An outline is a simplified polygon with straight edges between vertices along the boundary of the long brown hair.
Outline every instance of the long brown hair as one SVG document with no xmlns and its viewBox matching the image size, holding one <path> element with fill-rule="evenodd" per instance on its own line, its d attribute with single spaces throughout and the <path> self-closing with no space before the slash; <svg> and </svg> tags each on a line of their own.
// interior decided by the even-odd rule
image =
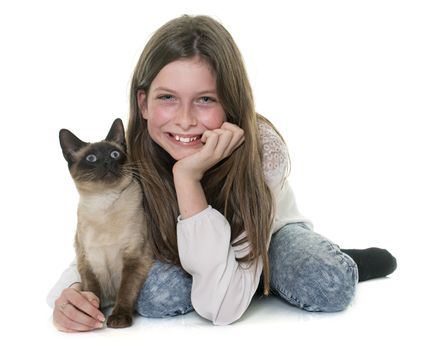
<svg viewBox="0 0 425 350">
<path fill-rule="evenodd" d="M 209 204 L 224 215 L 230 224 L 232 241 L 245 230 L 248 237 L 233 244 L 238 245 L 249 241 L 250 253 L 237 261 L 250 264 L 262 257 L 263 267 L 264 295 L 269 293 L 269 266 L 267 248 L 275 208 L 272 195 L 266 183 L 262 166 L 262 149 L 258 135 L 257 122 L 263 118 L 255 112 L 252 92 L 240 53 L 232 37 L 224 27 L 212 18 L 205 16 L 192 17 L 185 15 L 168 22 L 156 31 L 144 48 L 134 72 L 131 88 L 130 103 L 130 114 L 127 135 L 130 160 L 137 164 L 141 179 L 144 195 L 143 207 L 146 212 L 148 229 L 155 255 L 160 260 L 175 264 L 180 264 L 177 247 L 176 220 L 179 212 L 172 174 L 173 159 L 149 137 L 146 122 L 138 105 L 137 95 L 140 90 L 148 94 L 152 82 L 162 68 L 173 61 L 185 58 L 199 57 L 210 65 L 215 73 L 219 100 L 226 114 L 227 121 L 236 124 L 244 130 L 245 142 L 228 157 L 206 172 L 202 180 L 202 184 Z"/>
</svg>

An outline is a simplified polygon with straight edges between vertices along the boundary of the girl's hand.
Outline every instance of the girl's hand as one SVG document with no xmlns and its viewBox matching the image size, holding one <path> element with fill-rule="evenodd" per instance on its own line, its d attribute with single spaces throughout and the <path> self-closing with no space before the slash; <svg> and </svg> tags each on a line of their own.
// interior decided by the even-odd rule
<svg viewBox="0 0 425 350">
<path fill-rule="evenodd" d="M 187 179 L 191 179 L 197 181 L 201 180 L 205 172 L 223 159 L 224 159 L 231 155 L 244 141 L 244 131 L 236 125 L 225 121 L 219 129 L 209 130 L 205 131 L 201 139 L 204 144 L 200 151 L 176 162 L 173 168 L 173 174 L 183 176 Z"/>
<path fill-rule="evenodd" d="M 79 290 L 80 284 L 75 284 L 68 288 L 64 289 L 59 297 L 55 302 L 55 305 L 53 313 L 53 323 L 58 330 L 65 332 L 88 331 L 104 327 L 103 326 L 104 316 L 99 309 L 99 298 L 94 293 L 85 291 L 83 292 Z"/>
</svg>

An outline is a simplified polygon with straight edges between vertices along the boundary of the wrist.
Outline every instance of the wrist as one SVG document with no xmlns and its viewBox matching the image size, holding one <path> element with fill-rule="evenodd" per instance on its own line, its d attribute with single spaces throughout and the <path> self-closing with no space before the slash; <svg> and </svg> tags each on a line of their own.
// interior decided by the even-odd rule
<svg viewBox="0 0 425 350">
<path fill-rule="evenodd" d="M 174 182 L 178 203 L 181 218 L 184 219 L 193 216 L 207 208 L 208 204 L 200 181 L 190 178 L 186 177 L 183 173 L 174 177 Z"/>
<path fill-rule="evenodd" d="M 183 180 L 183 179 L 188 182 L 200 182 L 202 179 L 203 175 L 204 174 L 199 172 L 199 173 L 192 169 L 189 170 L 184 168 L 179 162 L 176 162 L 172 169 L 174 181 L 179 180 Z"/>
</svg>

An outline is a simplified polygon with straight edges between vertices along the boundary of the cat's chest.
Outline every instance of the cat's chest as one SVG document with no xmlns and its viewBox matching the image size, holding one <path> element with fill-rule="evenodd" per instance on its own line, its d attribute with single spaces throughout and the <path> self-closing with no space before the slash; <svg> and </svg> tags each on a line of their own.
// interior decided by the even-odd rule
<svg viewBox="0 0 425 350">
<path fill-rule="evenodd" d="M 85 250 L 103 250 L 108 253 L 114 255 L 118 254 L 118 252 L 130 244 L 130 242 L 135 235 L 130 232 L 128 227 L 123 226 L 119 228 L 112 224 L 105 223 L 104 225 L 81 225 L 78 233 L 79 240 L 83 245 Z"/>
<path fill-rule="evenodd" d="M 124 254 L 128 253 L 130 242 L 120 235 L 114 235 L 107 232 L 103 235 L 98 232 L 86 228 L 83 234 L 79 234 L 79 241 L 84 251 L 85 258 L 98 281 L 101 287 L 102 296 L 102 300 L 106 300 L 113 301 L 121 283 L 121 276 L 125 259 Z"/>
<path fill-rule="evenodd" d="M 111 269 L 121 271 L 122 267 L 122 262 L 124 258 L 124 254 L 128 254 L 141 243 L 138 232 L 134 232 L 129 226 L 122 225 L 120 229 L 111 224 L 107 224 L 94 227 L 86 224 L 78 234 L 78 240 L 84 250 L 86 258 L 89 262 L 93 269 L 98 271 L 105 270 L 111 271 Z"/>
<path fill-rule="evenodd" d="M 123 255 L 123 251 L 125 251 L 127 246 L 126 239 L 120 235 L 120 237 L 116 237 L 116 235 L 106 233 L 100 234 L 95 231 L 91 232 L 86 229 L 83 233 L 79 235 L 79 240 L 82 244 L 84 248 L 85 253 L 89 260 L 94 263 L 98 260 L 103 264 L 106 263 L 110 263 L 122 259 Z"/>
<path fill-rule="evenodd" d="M 122 270 L 123 264 L 123 251 L 121 246 L 113 245 L 115 246 L 98 246 L 100 247 L 93 246 L 85 247 L 86 258 L 95 274 L 99 276 L 104 276 L 104 278 L 111 278 L 118 277 L 114 274 L 120 274 Z"/>
</svg>

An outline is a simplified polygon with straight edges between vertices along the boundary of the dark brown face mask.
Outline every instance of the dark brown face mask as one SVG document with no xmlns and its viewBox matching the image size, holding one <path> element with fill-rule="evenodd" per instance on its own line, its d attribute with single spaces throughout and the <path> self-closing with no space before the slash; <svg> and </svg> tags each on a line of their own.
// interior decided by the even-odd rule
<svg viewBox="0 0 425 350">
<path fill-rule="evenodd" d="M 121 119 L 116 119 L 112 125 L 110 130 L 105 140 L 95 143 L 89 143 L 82 141 L 70 131 L 66 129 L 60 130 L 59 135 L 60 143 L 64 157 L 68 164 L 69 169 L 72 176 L 75 181 L 94 182 L 102 181 L 108 183 L 112 183 L 120 179 L 123 175 L 123 168 L 127 160 L 124 128 Z"/>
</svg>

